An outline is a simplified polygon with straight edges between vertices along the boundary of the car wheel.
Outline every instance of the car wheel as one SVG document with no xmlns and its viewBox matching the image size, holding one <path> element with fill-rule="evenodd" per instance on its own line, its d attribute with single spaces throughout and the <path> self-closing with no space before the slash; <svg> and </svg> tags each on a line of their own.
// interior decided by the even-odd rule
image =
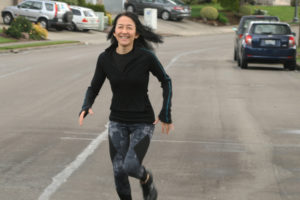
<svg viewBox="0 0 300 200">
<path fill-rule="evenodd" d="M 47 29 L 48 29 L 48 21 L 47 20 L 42 18 L 43 19 L 39 19 L 38 22 L 42 28 Z"/>
<path fill-rule="evenodd" d="M 67 25 L 67 30 L 72 31 L 76 31 L 77 29 L 76 25 L 72 22 L 72 24 L 68 26 Z"/>
<path fill-rule="evenodd" d="M 242 69 L 247 69 L 248 67 L 248 63 L 246 59 L 244 54 L 243 54 L 241 59 L 240 60 L 240 65 Z"/>
<path fill-rule="evenodd" d="M 240 68 L 241 64 L 241 60 L 239 55 L 237 55 L 237 64 Z"/>
<path fill-rule="evenodd" d="M 162 19 L 165 20 L 169 20 L 170 18 L 170 13 L 167 11 L 163 11 L 161 15 Z"/>
<path fill-rule="evenodd" d="M 234 61 L 237 61 L 237 53 L 235 49 L 234 50 Z"/>
<path fill-rule="evenodd" d="M 134 12 L 135 10 L 133 6 L 132 5 L 128 5 L 130 6 L 127 6 L 126 11 L 129 12 Z"/>
<path fill-rule="evenodd" d="M 284 63 L 284 69 L 291 70 L 295 70 L 296 68 L 296 61 L 294 60 L 292 61 L 291 61 Z"/>
<path fill-rule="evenodd" d="M 3 23 L 7 25 L 10 25 L 13 19 L 12 15 L 9 13 L 5 13 L 3 17 Z"/>
</svg>

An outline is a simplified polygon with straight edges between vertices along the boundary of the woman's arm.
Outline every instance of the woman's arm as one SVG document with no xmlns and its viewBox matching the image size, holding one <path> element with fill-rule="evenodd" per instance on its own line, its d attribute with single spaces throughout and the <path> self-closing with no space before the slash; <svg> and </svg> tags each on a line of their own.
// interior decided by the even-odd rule
<svg viewBox="0 0 300 200">
<path fill-rule="evenodd" d="M 92 106 L 96 97 L 98 94 L 106 78 L 106 74 L 103 70 L 103 58 L 102 54 L 101 54 L 98 59 L 94 75 L 90 85 L 87 90 L 85 96 L 81 111 L 80 112 L 80 116 L 84 110 L 83 119 L 88 113 L 89 115 L 89 110 Z"/>
</svg>

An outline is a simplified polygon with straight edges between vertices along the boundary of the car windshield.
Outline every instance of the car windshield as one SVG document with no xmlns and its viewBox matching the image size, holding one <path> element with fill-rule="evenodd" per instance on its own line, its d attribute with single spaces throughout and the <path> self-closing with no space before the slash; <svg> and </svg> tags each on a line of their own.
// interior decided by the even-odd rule
<svg viewBox="0 0 300 200">
<path fill-rule="evenodd" d="M 95 15 L 93 11 L 91 10 L 84 10 L 83 12 L 86 17 L 94 17 Z"/>
<path fill-rule="evenodd" d="M 254 24 L 252 29 L 252 33 L 257 34 L 276 34 L 280 35 L 291 34 L 290 28 L 286 25 L 282 24 Z"/>
<path fill-rule="evenodd" d="M 251 19 L 246 19 L 244 24 L 242 28 L 242 33 L 245 33 L 247 30 L 249 26 L 250 22 L 255 21 L 267 21 L 271 22 L 278 21 L 274 18 L 269 19 L 271 18 L 253 18 Z"/>
</svg>

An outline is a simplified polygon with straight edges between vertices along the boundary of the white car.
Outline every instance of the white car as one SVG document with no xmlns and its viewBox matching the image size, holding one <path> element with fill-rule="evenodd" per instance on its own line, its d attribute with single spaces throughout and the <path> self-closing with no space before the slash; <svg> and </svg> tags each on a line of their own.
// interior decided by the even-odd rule
<svg viewBox="0 0 300 200">
<path fill-rule="evenodd" d="M 94 11 L 88 8 L 76 6 L 70 6 L 71 9 L 73 13 L 72 25 L 68 28 L 69 30 L 76 31 L 76 30 L 83 31 L 95 30 L 99 28 L 99 19 L 94 12 Z"/>
</svg>

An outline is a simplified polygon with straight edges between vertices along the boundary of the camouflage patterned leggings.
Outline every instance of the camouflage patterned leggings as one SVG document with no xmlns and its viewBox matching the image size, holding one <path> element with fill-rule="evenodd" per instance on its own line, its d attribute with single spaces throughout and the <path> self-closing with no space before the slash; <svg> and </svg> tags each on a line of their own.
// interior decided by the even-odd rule
<svg viewBox="0 0 300 200">
<path fill-rule="evenodd" d="M 134 124 L 128 124 L 110 121 L 109 126 L 109 138 L 110 154 L 113 166 L 116 189 L 121 199 L 127 200 L 131 200 L 131 191 L 128 176 L 134 177 L 140 179 L 144 176 L 145 172 L 145 168 L 142 164 L 143 159 L 148 149 L 153 133 L 155 125 L 151 124 L 140 123 Z"/>
</svg>

